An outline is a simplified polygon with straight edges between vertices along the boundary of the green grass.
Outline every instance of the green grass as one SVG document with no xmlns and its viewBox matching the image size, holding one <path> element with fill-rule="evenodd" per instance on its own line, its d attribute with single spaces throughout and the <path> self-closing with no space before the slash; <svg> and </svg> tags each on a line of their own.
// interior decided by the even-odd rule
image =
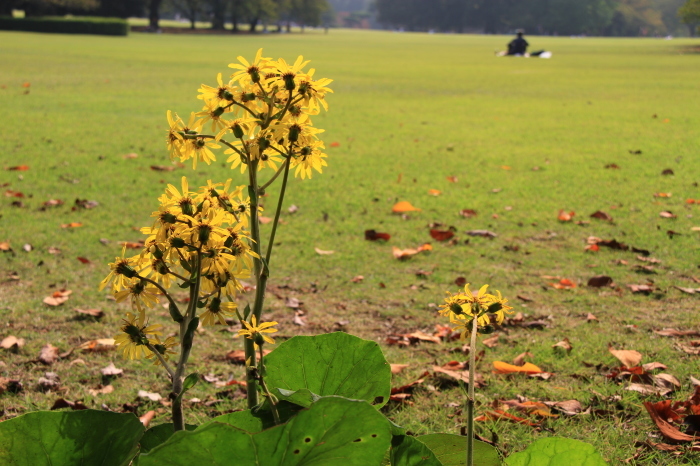
<svg viewBox="0 0 700 466">
<path fill-rule="evenodd" d="M 663 441 L 641 404 L 645 399 L 582 363 L 616 365 L 606 346 L 641 351 L 645 362 L 661 361 L 684 385 L 672 398 L 685 399 L 691 391 L 689 376 L 700 378 L 696 358 L 677 350 L 673 339 L 658 337 L 651 330 L 667 327 L 697 329 L 698 296 L 684 295 L 672 286 L 700 287 L 687 277 L 700 276 L 698 237 L 700 206 L 684 204 L 687 198 L 700 199 L 698 55 L 680 53 L 692 40 L 531 38 L 532 46 L 554 51 L 552 60 L 495 58 L 492 51 L 503 48 L 508 37 L 332 31 L 329 35 L 179 36 L 136 34 L 119 38 L 0 33 L 0 101 L 5 123 L 0 131 L 1 166 L 30 165 L 28 172 L 0 171 L 0 186 L 25 193 L 24 208 L 11 207 L 12 198 L 0 198 L 0 242 L 9 240 L 15 252 L 0 255 L 0 317 L 5 325 L 0 337 L 14 335 L 28 340 L 18 354 L 3 352 L 0 376 L 23 381 L 23 393 L 0 395 L 0 409 L 5 417 L 48 407 L 59 397 L 120 410 L 142 389 L 167 394 L 163 377 L 145 364 L 121 361 L 112 353 L 76 353 L 50 367 L 31 362 L 46 342 L 67 350 L 86 340 L 114 335 L 125 310 L 96 290 L 109 262 L 121 251 L 116 242 L 141 238 L 133 228 L 148 225 L 160 191 L 186 174 L 196 184 L 233 177 L 245 181 L 222 163 L 167 172 L 150 171 L 149 166 L 167 164 L 165 111 L 199 111 L 198 84 L 212 82 L 238 54 L 250 57 L 262 46 L 268 56 L 292 59 L 299 53 L 313 60 L 318 75 L 334 78 L 331 111 L 314 119 L 327 143 L 340 142 L 340 148 L 329 148 L 329 167 L 321 177 L 291 183 L 285 207 L 296 204 L 299 212 L 282 214 L 266 316 L 280 322 L 281 336 L 332 331 L 342 319 L 348 332 L 383 342 L 387 334 L 431 329 L 442 321 L 433 308 L 461 275 L 477 286 L 487 282 L 511 299 L 527 319 L 551 318 L 551 326 L 542 330 L 503 327 L 499 345 L 486 351 L 477 368 L 489 385 L 479 391 L 480 413 L 490 401 L 525 396 L 534 401 L 579 399 L 584 407 L 608 409 L 609 416 L 582 415 L 547 421 L 544 430 L 496 421 L 477 423 L 482 436 L 496 432 L 505 453 L 522 449 L 535 438 L 557 434 L 594 443 L 614 465 L 636 454 L 635 442 Z M 397 422 L 418 433 L 437 431 L 457 432 L 465 420 L 450 403 L 462 402 L 458 388 L 431 378 L 413 395 L 414 406 L 393 405 L 387 412 Z M 385 348 L 390 362 L 412 365 L 394 380 L 397 386 L 413 380 L 432 365 L 466 359 L 454 343 Z M 229 331 L 206 329 L 193 353 L 193 370 L 242 379 L 243 368 L 225 363 L 224 354 L 242 345 Z M 602 248 L 599 253 L 584 253 L 586 237 L 593 235 L 647 249 L 661 262 L 654 276 L 635 273 L 636 254 Z M 413 247 L 431 240 L 427 225 L 434 221 L 457 227 L 459 245 L 433 244 L 434 250 L 401 263 L 391 256 L 391 246 Z M 556 375 L 548 381 L 491 375 L 492 360 L 510 361 L 524 350 L 533 353 L 532 362 Z M 239 393 L 233 401 L 205 382 L 192 395 L 204 400 L 225 399 L 212 406 L 195 405 L 188 413 L 188 423 L 244 405 Z M 104 381 L 98 370 L 112 361 L 126 370 L 110 395 L 91 396 L 86 390 Z M 684 464 L 698 462 L 695 452 L 678 456 L 647 450 L 636 464 Z M 303 300 L 309 325 L 300 329 L 292 324 L 293 313 L 275 295 Z M 61 377 L 63 390 L 50 395 L 36 391 L 36 380 L 49 369 Z M 46 308 L 41 299 L 62 286 L 75 292 L 60 308 Z M 598 274 L 611 275 L 621 290 L 586 288 L 587 279 Z M 564 276 L 580 283 L 576 290 L 556 291 L 542 275 Z M 407 200 L 423 210 L 404 219 L 390 213 L 396 200 Z M 74 308 L 101 308 L 107 313 L 101 321 L 74 320 Z M 650 296 L 632 295 L 625 285 L 643 283 L 653 278 L 658 291 Z M 363 232 L 370 227 L 393 235 L 388 245 L 364 241 Z M 557 222 L 558 209 L 574 210 L 587 225 Z M 558 355 L 550 346 L 567 336 L 575 348 L 570 355 Z M 465 230 L 488 229 L 498 233 L 497 239 L 468 238 Z M 95 209 L 70 211 L 75 198 L 99 201 Z M 157 423 L 167 420 L 167 408 L 143 403 L 138 412 L 158 407 Z M 613 215 L 613 224 L 587 218 L 598 209 Z M 39 212 L 43 201 L 63 199 L 66 205 Z M 467 207 L 478 211 L 478 217 L 467 220 L 457 214 Z M 659 218 L 661 210 L 673 210 L 678 219 Z M 434 271 L 426 280 L 415 277 L 418 269 Z M 82 222 L 82 228 L 61 229 L 61 223 Z M 611 394 L 622 396 L 620 403 L 600 401 Z M 335 251 L 334 255 L 318 256 L 313 247 Z M 586 313 L 594 313 L 601 322 L 586 324 Z M 21 280 L 5 281 L 8 272 L 17 272 Z M 672 192 L 672 198 L 653 198 L 656 192 Z M 519 293 L 535 300 L 525 304 L 515 298 Z M 165 309 L 152 320 L 167 323 Z M 64 251 L 59 256 L 47 253 L 51 245 Z M 429 188 L 443 191 L 439 198 L 428 195 Z M 356 274 L 366 277 L 360 284 L 350 282 Z M 29 254 L 21 249 L 26 242 L 35 247 Z M 82 265 L 77 256 L 89 258 L 92 264 Z M 136 160 L 121 157 L 135 151 Z M 666 230 L 682 233 L 670 239 Z M 660 175 L 670 167 L 676 175 Z M 620 170 L 603 168 L 614 162 Z"/>
</svg>

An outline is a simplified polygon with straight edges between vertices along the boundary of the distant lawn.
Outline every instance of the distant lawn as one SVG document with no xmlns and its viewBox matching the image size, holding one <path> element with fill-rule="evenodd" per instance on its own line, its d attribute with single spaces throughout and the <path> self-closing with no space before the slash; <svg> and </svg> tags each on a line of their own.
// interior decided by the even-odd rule
<svg viewBox="0 0 700 466">
<path fill-rule="evenodd" d="M 700 289 L 700 232 L 700 205 L 685 202 L 700 199 L 700 107 L 698 55 L 680 53 L 698 40 L 619 39 L 530 37 L 531 48 L 552 50 L 553 59 L 496 58 L 493 52 L 504 48 L 508 37 L 331 30 L 329 34 L 191 36 L 135 33 L 125 38 L 71 36 L 0 32 L 0 102 L 4 116 L 0 136 L 0 185 L 25 197 L 0 197 L 0 243 L 8 240 L 14 251 L 0 254 L 0 316 L 5 325 L 0 338 L 13 334 L 28 341 L 18 354 L 1 353 L 0 377 L 21 379 L 24 393 L 0 395 L 0 413 L 5 419 L 28 410 L 48 409 L 59 396 L 98 409 L 104 403 L 117 411 L 134 400 L 139 389 L 165 393 L 163 380 L 147 365 L 122 361 L 113 353 L 77 353 L 49 368 L 29 362 L 46 342 L 67 350 L 86 340 L 114 336 L 125 310 L 96 289 L 121 247 L 116 242 L 138 240 L 161 191 L 184 175 L 195 185 L 231 177 L 244 184 L 242 177 L 223 163 L 163 172 L 148 167 L 170 164 L 165 147 L 166 109 L 186 115 L 201 108 L 195 94 L 201 82 L 211 84 L 239 54 L 251 58 L 261 46 L 269 57 L 309 57 L 319 76 L 334 78 L 331 111 L 314 119 L 325 132 L 330 167 L 310 181 L 293 181 L 284 205 L 300 207 L 293 215 L 284 210 L 272 272 L 267 317 L 279 321 L 283 336 L 341 330 L 383 342 L 387 335 L 422 330 L 431 334 L 438 318 L 434 308 L 459 277 L 500 290 L 529 321 L 544 320 L 546 328 L 503 327 L 499 344 L 486 350 L 477 367 L 488 385 L 479 390 L 480 414 L 495 399 L 510 400 L 519 395 L 534 401 L 578 400 L 594 414 L 544 420 L 544 430 L 497 420 L 477 423 L 482 436 L 498 433 L 499 445 L 507 454 L 542 436 L 563 435 L 594 443 L 614 465 L 636 454 L 635 442 L 664 442 L 641 404 L 649 399 L 604 376 L 620 364 L 607 352 L 608 345 L 642 352 L 643 363 L 661 361 L 683 386 L 670 398 L 684 401 L 692 391 L 689 376 L 699 378 L 698 357 L 678 349 L 690 339 L 660 337 L 651 330 L 669 327 L 698 330 L 699 295 L 684 294 L 673 286 Z M 460 402 L 459 390 L 447 382 L 430 378 L 413 393 L 414 407 L 395 404 L 388 408 L 393 419 L 413 432 L 458 431 L 464 417 L 450 403 Z M 466 359 L 459 342 L 401 347 L 385 345 L 390 362 L 411 365 L 395 379 L 396 387 L 416 379 L 433 365 Z M 207 329 L 193 355 L 193 370 L 241 379 L 244 368 L 226 363 L 224 353 L 242 346 L 229 332 Z M 188 412 L 188 422 L 243 406 L 241 394 L 201 383 L 192 394 L 203 401 L 224 400 L 208 407 L 197 403 Z M 548 381 L 491 374 L 493 360 L 510 361 L 525 350 L 534 354 L 529 360 L 555 375 Z M 641 254 L 601 247 L 599 252 L 585 252 L 588 236 L 617 241 L 649 252 L 661 264 L 639 261 Z M 680 464 L 697 461 L 697 452 L 678 457 L 649 449 L 640 451 L 639 464 Z M 36 380 L 48 370 L 58 373 L 67 391 L 47 395 L 36 390 Z M 435 249 L 401 263 L 392 257 L 391 247 L 414 247 L 431 241 Z M 438 243 L 429 236 L 429 223 L 456 227 L 457 245 Z M 285 306 L 287 296 L 303 300 L 308 326 L 292 325 L 293 311 Z M 74 293 L 62 307 L 48 308 L 41 299 L 63 286 Z M 423 210 L 403 218 L 390 212 L 396 201 L 405 199 Z M 112 361 L 126 372 L 122 378 L 105 382 L 98 371 Z M 585 284 L 594 275 L 612 276 L 617 288 L 590 289 Z M 105 310 L 101 321 L 75 319 L 74 308 Z M 567 278 L 579 284 L 574 290 L 555 290 L 545 276 Z M 392 234 L 387 245 L 364 240 L 366 228 Z M 93 397 L 86 391 L 101 382 L 113 383 L 115 392 Z M 626 285 L 649 283 L 655 288 L 650 295 L 633 294 Z M 554 352 L 552 345 L 567 337 L 574 347 L 570 354 Z M 466 230 L 487 229 L 499 235 L 494 239 L 466 236 Z M 96 208 L 71 210 L 77 198 L 100 202 Z M 557 221 L 559 209 L 577 213 L 571 223 Z M 613 223 L 588 217 L 599 209 L 611 215 Z M 63 199 L 65 205 L 39 210 L 48 199 Z M 475 218 L 460 217 L 461 209 L 477 210 Z M 4 167 L 28 165 L 29 171 L 4 171 Z M 77 229 L 60 228 L 71 221 L 84 224 Z M 158 422 L 166 421 L 167 411 L 160 406 Z M 320 257 L 313 248 L 336 251 Z M 670 211 L 677 218 L 661 218 L 661 211 Z M 48 247 L 61 248 L 62 254 L 48 254 Z M 141 412 L 159 405 L 142 403 Z M 600 322 L 585 322 L 589 312 Z"/>
</svg>

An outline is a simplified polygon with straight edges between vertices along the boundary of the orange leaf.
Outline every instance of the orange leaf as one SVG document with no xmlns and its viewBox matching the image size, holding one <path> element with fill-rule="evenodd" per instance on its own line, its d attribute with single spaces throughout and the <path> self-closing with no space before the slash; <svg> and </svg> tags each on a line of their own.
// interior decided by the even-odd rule
<svg viewBox="0 0 700 466">
<path fill-rule="evenodd" d="M 527 425 L 533 427 L 539 426 L 539 423 L 535 423 L 526 419 L 518 417 L 501 410 L 491 410 L 493 411 L 488 411 L 483 415 L 479 416 L 474 419 L 476 421 L 484 421 L 490 419 L 498 419 L 507 420 L 518 423 Z"/>
<path fill-rule="evenodd" d="M 643 403 L 650 416 L 664 436 L 669 439 L 675 441 L 693 441 L 698 440 L 698 437 L 693 436 L 683 433 L 667 421 L 667 416 L 663 416 L 662 413 L 670 408 L 671 400 L 667 400 L 657 403 L 645 402 Z"/>
<path fill-rule="evenodd" d="M 625 366 L 630 368 L 636 366 L 638 366 L 642 359 L 642 354 L 636 351 L 632 350 L 616 350 L 610 347 L 609 348 L 609 352 L 616 358 Z"/>
<path fill-rule="evenodd" d="M 21 85 L 23 86 L 21 87 L 28 88 L 31 86 L 30 82 L 25 82 Z"/>
<path fill-rule="evenodd" d="M 332 142 L 330 145 L 330 147 L 335 148 L 340 147 L 340 143 L 338 142 Z"/>
<path fill-rule="evenodd" d="M 383 240 L 388 241 L 391 237 L 388 233 L 384 233 L 378 232 L 376 230 L 370 229 L 372 230 L 366 230 L 365 233 L 365 239 L 371 241 Z"/>
<path fill-rule="evenodd" d="M 395 213 L 401 213 L 415 211 L 421 211 L 421 209 L 414 207 L 410 202 L 406 201 L 400 201 L 392 207 L 392 212 Z"/>
<path fill-rule="evenodd" d="M 600 250 L 599 246 L 596 244 L 592 244 L 585 247 L 585 249 L 586 251 L 597 252 Z"/>
<path fill-rule="evenodd" d="M 555 288 L 558 289 L 571 289 L 576 288 L 576 284 L 572 281 L 568 279 L 564 278 L 565 279 L 561 279 L 559 283 L 551 283 L 550 285 Z"/>
<path fill-rule="evenodd" d="M 558 220 L 564 222 L 570 222 L 575 215 L 575 212 L 572 211 L 568 213 L 567 213 L 564 209 L 560 210 L 558 216 Z"/>
<path fill-rule="evenodd" d="M 477 212 L 475 210 L 471 209 L 464 209 L 460 211 L 460 215 L 466 218 L 470 218 L 475 217 L 477 216 Z"/>
<path fill-rule="evenodd" d="M 138 242 L 134 242 L 122 241 L 117 243 L 120 244 L 118 245 L 124 246 L 128 249 L 139 249 L 143 247 L 144 247 L 144 243 Z"/>
<path fill-rule="evenodd" d="M 455 176 L 447 176 L 446 178 L 448 182 L 455 183 L 459 182 L 458 181 L 458 178 Z"/>
<path fill-rule="evenodd" d="M 438 197 L 437 196 L 441 195 L 441 191 L 434 189 L 430 189 L 429 191 L 428 189 L 428 194 L 434 196 Z"/>
<path fill-rule="evenodd" d="M 10 190 L 9 189 L 5 191 L 5 196 L 7 197 L 11 197 L 24 198 L 24 194 L 22 192 Z"/>
<path fill-rule="evenodd" d="M 90 260 L 84 257 L 77 257 L 77 258 L 81 263 L 86 264 L 90 264 L 91 262 Z"/>
<path fill-rule="evenodd" d="M 524 373 L 531 374 L 535 374 L 545 372 L 537 366 L 531 363 L 527 362 L 521 366 L 517 366 L 509 364 L 504 362 L 498 361 L 494 361 L 493 364 L 495 369 L 493 372 L 497 374 Z"/>
<path fill-rule="evenodd" d="M 502 165 L 500 168 L 504 170 L 510 170 L 513 168 L 511 167 L 506 165 Z"/>
<path fill-rule="evenodd" d="M 61 225 L 61 228 L 71 228 L 82 227 L 83 225 L 82 223 L 76 222 L 72 222 L 70 223 Z"/>
<path fill-rule="evenodd" d="M 396 247 L 392 247 L 392 252 L 395 258 L 400 259 L 404 259 L 411 256 L 415 255 L 423 251 L 428 251 L 432 250 L 432 247 L 428 242 L 423 245 L 418 247 L 419 248 L 400 249 Z"/>
<path fill-rule="evenodd" d="M 21 165 L 17 166 L 7 167 L 6 170 L 11 171 L 25 171 L 29 170 L 29 166 L 25 165 Z"/>
<path fill-rule="evenodd" d="M 401 372 L 409 366 L 408 364 L 390 364 L 392 374 L 397 374 Z"/>
</svg>

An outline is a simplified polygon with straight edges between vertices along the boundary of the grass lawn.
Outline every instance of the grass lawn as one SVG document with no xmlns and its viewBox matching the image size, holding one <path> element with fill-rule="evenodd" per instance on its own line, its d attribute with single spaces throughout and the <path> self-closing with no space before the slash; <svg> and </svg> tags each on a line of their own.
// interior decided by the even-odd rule
<svg viewBox="0 0 700 466">
<path fill-rule="evenodd" d="M 662 362 L 681 385 L 667 398 L 684 401 L 693 391 L 690 377 L 700 378 L 697 355 L 687 353 L 699 335 L 673 338 L 653 333 L 663 327 L 698 331 L 699 298 L 674 287 L 700 288 L 700 233 L 691 229 L 700 226 L 700 95 L 697 91 L 700 55 L 681 53 L 693 40 L 618 39 L 530 37 L 533 48 L 554 51 L 552 60 L 493 57 L 510 39 L 502 36 L 435 35 L 333 30 L 330 34 L 235 36 L 133 34 L 123 38 L 0 32 L 0 107 L 3 111 L 0 150 L 0 239 L 13 249 L 0 255 L 0 338 L 12 335 L 27 341 L 17 352 L 0 350 L 0 377 L 22 381 L 23 391 L 0 395 L 0 419 L 51 407 L 56 399 L 79 400 L 91 408 L 158 410 L 154 423 L 166 421 L 169 411 L 158 403 L 137 399 L 139 389 L 167 395 L 163 376 L 145 363 L 122 361 L 112 352 L 74 351 L 49 367 L 35 361 L 47 342 L 66 352 L 89 340 L 114 336 L 125 311 L 96 288 L 124 241 L 138 241 L 162 190 L 185 174 L 196 187 L 208 180 L 245 179 L 222 163 L 157 172 L 149 167 L 169 164 L 165 145 L 166 109 L 185 115 L 200 109 L 196 91 L 200 83 L 212 83 L 239 54 L 251 58 L 260 46 L 271 57 L 309 57 L 319 76 L 334 78 L 331 111 L 316 118 L 315 125 L 325 128 L 330 167 L 310 181 L 293 180 L 284 206 L 298 205 L 297 213 L 283 212 L 265 315 L 280 322 L 281 337 L 341 330 L 382 342 L 390 362 L 409 366 L 394 377 L 397 388 L 432 372 L 408 400 L 385 408 L 392 419 L 416 433 L 440 431 L 457 433 L 463 424 L 460 389 L 448 379 L 434 376 L 431 366 L 467 360 L 460 341 L 388 345 L 387 336 L 422 331 L 431 335 L 444 320 L 435 311 L 446 290 L 457 291 L 456 279 L 461 276 L 477 287 L 486 282 L 509 298 L 521 316 L 498 330 L 498 344 L 486 347 L 476 369 L 486 385 L 478 390 L 478 415 L 491 410 L 496 400 L 579 401 L 585 414 L 540 418 L 511 408 L 510 413 L 530 419 L 537 427 L 493 419 L 477 423 L 478 431 L 509 455 L 541 436 L 560 435 L 593 443 L 612 464 L 698 464 L 700 457 L 683 446 L 675 452 L 661 452 L 650 445 L 665 442 L 641 403 L 664 398 L 626 390 L 630 383 L 605 376 L 620 365 L 607 348 L 640 351 L 643 363 Z M 226 352 L 243 347 L 233 328 L 208 329 L 196 339 L 191 369 L 223 379 L 243 379 L 243 366 L 228 363 Z M 245 406 L 241 392 L 203 382 L 191 394 L 200 400 L 186 411 L 189 423 Z M 523 351 L 532 353 L 528 360 L 554 375 L 549 380 L 491 373 L 493 361 L 510 362 Z M 649 251 L 649 255 L 603 247 L 597 253 L 584 250 L 591 235 Z M 393 258 L 391 247 L 414 247 L 431 241 L 434 249 L 402 262 Z M 456 229 L 454 244 L 432 240 L 429 225 L 436 222 Z M 60 388 L 48 394 L 38 389 L 38 380 L 48 370 L 60 376 Z M 60 307 L 47 307 L 41 300 L 63 287 L 74 292 Z M 286 298 L 301 300 L 307 326 L 296 326 Z M 406 200 L 423 210 L 403 216 L 391 214 L 393 204 Z M 586 282 L 595 275 L 611 276 L 616 285 L 592 289 Z M 365 241 L 366 228 L 392 234 L 389 243 Z M 112 362 L 125 371 L 120 378 L 103 377 L 99 370 Z M 103 318 L 80 318 L 76 309 L 102 309 Z M 556 290 L 554 276 L 576 282 L 576 289 Z M 497 233 L 496 239 L 468 236 L 465 231 L 483 229 Z M 652 284 L 650 294 L 633 293 L 627 285 Z M 566 337 L 573 347 L 569 353 L 551 347 Z M 75 199 L 98 201 L 91 210 L 74 206 Z M 557 220 L 560 209 L 577 213 L 569 223 Z M 613 222 L 588 217 L 599 209 L 612 216 Z M 114 386 L 110 394 L 90 394 L 100 384 Z M 40 209 L 48 199 L 61 199 L 64 205 Z M 475 209 L 475 218 L 459 216 L 461 209 Z M 28 165 L 27 171 L 5 171 L 5 167 Z M 165 308 L 155 320 L 169 325 Z M 313 248 L 336 252 L 319 256 Z M 60 228 L 73 221 L 83 227 Z"/>
</svg>

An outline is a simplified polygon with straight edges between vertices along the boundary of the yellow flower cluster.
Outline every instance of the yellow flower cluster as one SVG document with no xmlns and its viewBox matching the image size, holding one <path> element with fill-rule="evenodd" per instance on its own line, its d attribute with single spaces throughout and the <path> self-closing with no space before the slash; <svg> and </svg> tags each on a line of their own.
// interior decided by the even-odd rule
<svg viewBox="0 0 700 466">
<path fill-rule="evenodd" d="M 448 292 L 448 296 L 440 307 L 439 314 L 450 317 L 450 322 L 458 325 L 453 329 L 460 331 L 462 340 L 466 339 L 467 334 L 471 332 L 473 319 L 477 318 L 477 329 L 479 333 L 490 333 L 493 329 L 492 324 L 501 324 L 505 318 L 506 313 L 511 314 L 512 307 L 507 305 L 508 300 L 502 297 L 500 292 L 496 290 L 496 295 L 487 293 L 488 285 L 483 285 L 475 296 L 470 289 L 470 284 L 466 284 L 463 292 L 452 294 Z"/>
<path fill-rule="evenodd" d="M 205 102 L 202 111 L 191 114 L 186 124 L 177 114 L 167 111 L 169 127 L 167 142 L 172 160 L 177 158 L 182 162 L 192 159 L 195 169 L 199 160 L 208 164 L 217 159 L 213 150 L 220 149 L 222 144 L 227 147 L 225 151 L 232 169 L 240 167 L 242 173 L 249 167 L 253 170 L 271 169 L 278 170 L 278 165 L 288 163 L 297 178 L 311 178 L 314 169 L 320 173 L 326 164 L 325 146 L 318 136 L 324 130 L 313 127 L 311 117 L 320 113 L 321 109 L 327 110 L 326 94 L 333 92 L 327 86 L 333 81 L 325 78 L 314 79 L 315 69 L 304 70 L 308 62 L 300 56 L 291 66 L 284 59 L 274 60 L 263 57 L 261 48 L 252 62 L 238 56 L 239 62 L 228 65 L 235 70 L 226 83 L 219 73 L 217 77 L 217 86 L 202 84 L 197 97 Z"/>
<path fill-rule="evenodd" d="M 203 325 L 225 324 L 225 318 L 236 314 L 235 296 L 242 286 L 239 280 L 250 276 L 254 258 L 259 257 L 250 247 L 249 236 L 243 227 L 249 223 L 250 200 L 242 194 L 244 186 L 232 188 L 230 179 L 225 183 L 209 183 L 195 192 L 190 191 L 187 179 L 183 176 L 180 189 L 170 184 L 160 199 L 160 208 L 151 215 L 155 220 L 151 227 L 142 228 L 141 232 L 148 235 L 141 253 L 131 257 L 118 257 L 110 266 L 111 272 L 99 285 L 103 290 L 109 283 L 118 302 L 129 300 L 136 314 L 128 313 L 120 335 L 115 338 L 120 351 L 128 358 L 135 359 L 143 356 L 154 358 L 153 348 L 165 359 L 171 354 L 170 348 L 178 344 L 172 337 L 161 342 L 157 336 L 161 334 L 159 326 L 148 325 L 145 316 L 146 309 L 158 304 L 158 294 L 165 294 L 176 280 L 181 288 L 190 289 L 190 300 L 197 300 L 196 306 L 191 306 L 193 319 L 195 311 Z M 171 300 L 171 314 L 175 320 L 181 321 L 182 317 Z"/>
</svg>

